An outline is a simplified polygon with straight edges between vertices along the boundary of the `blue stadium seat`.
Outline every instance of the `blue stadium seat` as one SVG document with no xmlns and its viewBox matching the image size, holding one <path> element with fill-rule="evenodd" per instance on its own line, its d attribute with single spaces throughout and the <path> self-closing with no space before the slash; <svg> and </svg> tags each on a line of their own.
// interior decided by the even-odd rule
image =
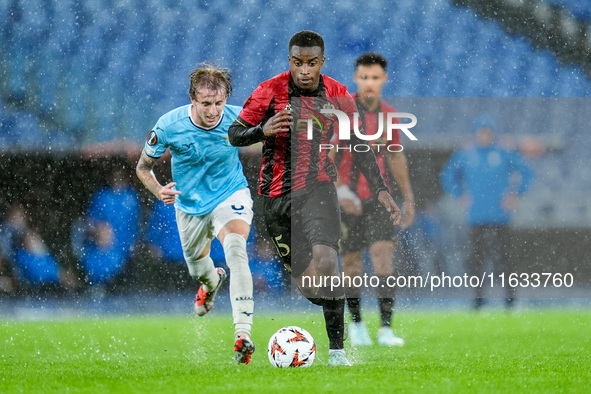
<svg viewBox="0 0 591 394">
<path fill-rule="evenodd" d="M 31 113 L 27 111 L 17 111 L 9 115 L 9 116 L 5 123 L 10 127 L 10 137 L 8 142 L 13 149 L 19 150 L 23 149 L 27 150 L 44 149 L 47 145 L 47 140 L 45 132 L 41 129 L 39 119 Z"/>
<path fill-rule="evenodd" d="M 235 91 L 231 102 L 241 104 L 259 82 L 287 69 L 286 44 L 292 32 L 285 29 L 284 21 L 288 17 L 291 25 L 317 30 L 323 34 L 327 43 L 328 61 L 324 71 L 353 88 L 351 76 L 352 62 L 362 51 L 375 50 L 382 52 L 390 61 L 391 82 L 386 85 L 384 93 L 389 96 L 589 96 L 591 83 L 579 69 L 558 64 L 552 55 L 532 49 L 526 39 L 507 35 L 496 22 L 479 18 L 469 7 L 457 7 L 448 2 L 405 0 L 389 3 L 378 0 L 366 0 L 362 8 L 351 10 L 350 2 L 323 4 L 307 0 L 301 5 L 317 12 L 292 14 L 290 4 L 284 0 L 255 7 L 238 8 L 229 0 L 200 4 L 154 0 L 146 3 L 126 2 L 114 4 L 100 0 L 46 2 L 42 0 L 33 0 L 37 6 L 29 7 L 21 20 L 6 18 L 0 22 L 8 51 L 3 54 L 9 76 L 3 101 L 21 101 L 34 88 L 39 95 L 30 111 L 52 112 L 56 103 L 66 103 L 64 107 L 55 110 L 65 129 L 81 129 L 89 120 L 81 115 L 86 109 L 94 120 L 89 124 L 132 134 L 137 132 L 122 129 L 122 124 L 132 124 L 143 130 L 152 126 L 155 112 L 186 102 L 187 73 L 197 63 L 206 59 L 219 61 L 233 70 Z M 130 121 L 121 117 L 121 104 L 136 103 Z M 584 7 L 574 0 L 552 0 L 573 10 Z M 1 2 L 0 7 L 7 16 L 10 7 L 20 2 Z M 34 79 L 24 74 L 24 69 L 34 70 Z M 88 108 L 98 102 L 103 103 L 100 108 Z M 85 94 L 95 94 L 97 98 L 81 97 Z M 228 8 L 238 9 L 229 15 Z"/>
<path fill-rule="evenodd" d="M 573 0 L 547 0 L 547 2 L 553 5 L 563 8 L 576 17 L 587 21 L 591 21 L 591 5 L 589 1 Z"/>
</svg>

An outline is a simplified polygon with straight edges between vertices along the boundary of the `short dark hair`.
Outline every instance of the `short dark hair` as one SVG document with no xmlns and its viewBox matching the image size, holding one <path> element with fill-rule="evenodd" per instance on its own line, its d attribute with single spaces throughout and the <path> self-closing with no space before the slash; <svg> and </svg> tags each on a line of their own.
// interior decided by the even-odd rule
<svg viewBox="0 0 591 394">
<path fill-rule="evenodd" d="M 387 61 L 381 54 L 374 52 L 368 52 L 358 57 L 355 63 L 355 69 L 359 66 L 367 66 L 371 65 L 376 64 L 380 65 L 386 72 L 387 68 Z"/>
<path fill-rule="evenodd" d="M 289 52 L 293 46 L 306 47 L 313 47 L 317 46 L 321 48 L 321 53 L 324 54 L 325 45 L 323 39 L 321 35 L 317 33 L 312 31 L 304 30 L 296 33 L 292 36 L 289 42 Z"/>
<path fill-rule="evenodd" d="M 197 93 L 200 88 L 204 87 L 211 90 L 216 91 L 222 90 L 226 93 L 226 97 L 230 96 L 232 92 L 232 85 L 229 70 L 221 67 L 212 63 L 201 63 L 198 68 L 193 70 L 190 75 L 190 82 L 189 95 L 191 99 L 196 99 Z"/>
</svg>

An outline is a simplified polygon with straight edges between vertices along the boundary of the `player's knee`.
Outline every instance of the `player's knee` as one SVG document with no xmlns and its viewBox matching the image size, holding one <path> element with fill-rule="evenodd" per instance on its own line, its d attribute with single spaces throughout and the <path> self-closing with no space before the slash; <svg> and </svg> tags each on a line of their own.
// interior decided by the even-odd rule
<svg viewBox="0 0 591 394">
<path fill-rule="evenodd" d="M 325 276 L 338 275 L 338 258 L 336 250 L 328 246 L 324 245 L 315 245 L 313 252 L 313 261 L 314 261 L 317 273 L 321 276 Z"/>
<path fill-rule="evenodd" d="M 226 259 L 226 263 L 231 270 L 233 266 L 239 266 L 244 264 L 248 265 L 248 256 L 246 250 L 246 240 L 241 235 L 234 233 L 230 233 L 224 238 L 223 247 Z"/>
</svg>

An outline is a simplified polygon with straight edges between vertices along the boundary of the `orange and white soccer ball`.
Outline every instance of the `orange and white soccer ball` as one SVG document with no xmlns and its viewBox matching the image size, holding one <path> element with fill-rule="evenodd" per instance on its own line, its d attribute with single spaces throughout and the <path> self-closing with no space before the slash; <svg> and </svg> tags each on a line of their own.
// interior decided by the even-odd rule
<svg viewBox="0 0 591 394">
<path fill-rule="evenodd" d="M 307 331 L 300 327 L 296 326 L 288 326 L 280 329 L 270 337 L 268 348 L 268 358 L 272 365 L 279 368 L 296 367 L 307 367 L 311 366 L 316 356 L 316 346 L 313 338 Z"/>
</svg>

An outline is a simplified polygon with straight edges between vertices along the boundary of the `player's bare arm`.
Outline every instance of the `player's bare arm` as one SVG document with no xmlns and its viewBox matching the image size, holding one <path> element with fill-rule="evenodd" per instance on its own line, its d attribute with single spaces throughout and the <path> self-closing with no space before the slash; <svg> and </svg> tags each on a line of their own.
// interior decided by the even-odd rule
<svg viewBox="0 0 591 394">
<path fill-rule="evenodd" d="M 156 162 L 156 159 L 149 157 L 144 150 L 143 150 L 137 165 L 136 168 L 136 174 L 145 187 L 155 196 L 166 204 L 174 204 L 176 200 L 176 196 L 182 192 L 171 189 L 177 184 L 174 182 L 169 183 L 163 187 L 157 180 L 153 171 L 153 168 Z"/>
<path fill-rule="evenodd" d="M 387 155 L 387 162 L 393 176 L 403 194 L 405 200 L 402 209 L 401 229 L 405 229 L 411 226 L 415 218 L 415 206 L 414 195 L 410 181 L 407 158 L 403 152 L 392 152 Z"/>
</svg>

